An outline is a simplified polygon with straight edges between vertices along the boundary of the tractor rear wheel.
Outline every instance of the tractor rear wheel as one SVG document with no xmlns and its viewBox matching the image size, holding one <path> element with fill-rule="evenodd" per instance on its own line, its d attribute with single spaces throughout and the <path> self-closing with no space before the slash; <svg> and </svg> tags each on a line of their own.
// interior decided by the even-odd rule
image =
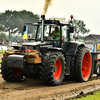
<svg viewBox="0 0 100 100">
<path fill-rule="evenodd" d="M 47 85 L 60 85 L 62 82 L 64 77 L 65 67 L 65 58 L 63 54 L 64 53 L 59 52 L 55 51 L 57 52 L 52 51 L 54 52 L 48 52 L 43 55 L 42 60 L 42 66 L 40 68 L 40 78 L 43 83 Z"/>
<path fill-rule="evenodd" d="M 94 70 L 95 74 L 97 74 L 97 76 L 100 76 L 100 61 L 96 61 L 96 68 Z"/>
<path fill-rule="evenodd" d="M 22 72 L 21 71 L 17 69 L 13 69 L 9 67 L 7 67 L 7 61 L 5 61 L 2 59 L 1 69 L 1 73 L 4 80 L 8 82 L 12 82 L 21 81 L 21 80 L 23 77 Z"/>
<path fill-rule="evenodd" d="M 75 72 L 76 76 L 75 76 L 78 82 L 79 81 L 85 82 L 89 80 L 91 73 L 91 65 L 92 67 L 91 62 L 91 54 L 88 48 L 86 47 L 80 47 L 78 50 L 77 55 L 76 53 L 75 66 Z"/>
</svg>

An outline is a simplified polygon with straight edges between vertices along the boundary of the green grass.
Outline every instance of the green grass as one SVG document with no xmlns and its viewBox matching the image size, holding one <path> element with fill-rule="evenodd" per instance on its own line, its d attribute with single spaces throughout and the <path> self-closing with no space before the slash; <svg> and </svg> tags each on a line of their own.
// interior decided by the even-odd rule
<svg viewBox="0 0 100 100">
<path fill-rule="evenodd" d="M 0 50 L 0 53 L 5 53 L 6 50 Z M 1 58 L 0 60 L 0 64 L 2 62 Z"/>
<path fill-rule="evenodd" d="M 6 50 L 0 50 L 0 53 L 5 53 Z"/>
<path fill-rule="evenodd" d="M 100 91 L 97 92 L 92 95 L 88 95 L 85 97 L 83 97 L 75 99 L 70 99 L 73 100 L 100 100 Z"/>
</svg>

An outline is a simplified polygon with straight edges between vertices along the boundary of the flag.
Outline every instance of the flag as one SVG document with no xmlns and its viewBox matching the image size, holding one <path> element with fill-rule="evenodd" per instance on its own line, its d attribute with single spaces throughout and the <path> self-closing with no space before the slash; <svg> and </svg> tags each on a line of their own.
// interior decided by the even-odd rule
<svg viewBox="0 0 100 100">
<path fill-rule="evenodd" d="M 26 31 L 24 32 L 23 39 L 28 39 L 28 26 L 26 26 Z"/>
</svg>

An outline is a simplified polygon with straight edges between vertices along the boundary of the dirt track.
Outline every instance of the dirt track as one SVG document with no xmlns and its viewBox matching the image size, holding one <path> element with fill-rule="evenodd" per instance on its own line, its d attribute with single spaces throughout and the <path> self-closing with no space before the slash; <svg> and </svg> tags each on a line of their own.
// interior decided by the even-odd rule
<svg viewBox="0 0 100 100">
<path fill-rule="evenodd" d="M 7 82 L 5 82 L 2 78 L 0 74 L 0 100 L 51 100 L 64 98 L 75 94 L 78 93 L 82 93 L 82 91 L 87 91 L 85 90 L 91 89 L 97 87 L 99 87 L 100 85 L 100 78 L 96 77 L 91 79 L 90 81 L 81 83 L 77 82 L 64 81 L 62 84 L 63 85 L 57 86 L 46 86 L 42 85 L 42 84 L 39 79 L 24 79 L 20 82 L 11 83 Z"/>
</svg>

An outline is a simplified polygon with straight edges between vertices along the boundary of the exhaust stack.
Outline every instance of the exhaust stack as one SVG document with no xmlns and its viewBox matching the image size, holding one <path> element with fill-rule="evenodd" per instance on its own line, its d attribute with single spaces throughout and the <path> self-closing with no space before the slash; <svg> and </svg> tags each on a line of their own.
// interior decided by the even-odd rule
<svg viewBox="0 0 100 100">
<path fill-rule="evenodd" d="M 44 37 L 43 39 L 44 31 L 44 23 L 45 15 L 41 15 L 42 23 L 42 29 L 41 38 L 41 42 L 44 42 Z"/>
</svg>

